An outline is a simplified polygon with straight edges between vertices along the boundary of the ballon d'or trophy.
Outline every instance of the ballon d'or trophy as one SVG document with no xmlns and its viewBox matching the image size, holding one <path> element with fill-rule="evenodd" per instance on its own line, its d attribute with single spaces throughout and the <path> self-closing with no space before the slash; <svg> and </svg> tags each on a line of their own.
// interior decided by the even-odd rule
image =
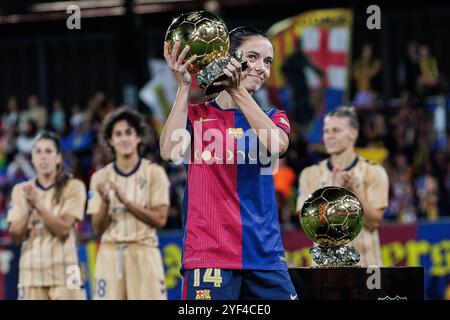
<svg viewBox="0 0 450 320">
<path fill-rule="evenodd" d="M 207 11 L 195 11 L 182 14 L 173 20 L 166 33 L 165 40 L 169 42 L 169 48 L 172 49 L 176 41 L 180 42 L 179 52 L 181 52 L 186 45 L 189 45 L 190 49 L 185 58 L 186 60 L 196 53 L 197 58 L 188 68 L 189 72 L 195 76 L 199 83 L 200 87 L 204 89 L 207 95 L 223 90 L 220 86 L 213 86 L 212 83 L 226 78 L 222 71 L 230 61 L 231 56 L 228 52 L 229 48 L 229 39 L 228 30 L 222 19 Z M 243 55 L 241 51 L 237 51 L 232 55 L 240 62 Z"/>
<path fill-rule="evenodd" d="M 356 196 L 348 190 L 340 187 L 329 186 L 314 191 L 306 200 L 301 210 L 300 219 L 301 226 L 308 237 L 319 246 L 313 247 L 310 251 L 313 261 L 320 267 L 331 267 L 354 266 L 360 261 L 360 255 L 354 247 L 347 244 L 357 237 L 363 226 L 364 220 L 364 213 L 362 204 Z"/>
</svg>

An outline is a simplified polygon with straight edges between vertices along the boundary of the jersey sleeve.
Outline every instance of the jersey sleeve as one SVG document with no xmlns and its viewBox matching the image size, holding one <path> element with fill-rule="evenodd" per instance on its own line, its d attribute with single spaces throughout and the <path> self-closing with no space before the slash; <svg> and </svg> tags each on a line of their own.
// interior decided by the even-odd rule
<svg viewBox="0 0 450 320">
<path fill-rule="evenodd" d="M 65 215 L 69 215 L 73 217 L 79 221 L 83 220 L 84 211 L 86 202 L 86 189 L 84 185 L 81 181 L 77 179 L 73 179 L 67 186 L 63 196 L 63 202 L 61 210 L 61 214 Z"/>
<path fill-rule="evenodd" d="M 103 201 L 99 192 L 97 189 L 97 186 L 103 176 L 99 173 L 101 172 L 97 172 L 92 175 L 88 192 L 87 209 L 87 214 L 96 214 L 100 209 L 102 202 Z"/>
<path fill-rule="evenodd" d="M 379 165 L 373 165 L 370 169 L 366 182 L 367 186 L 367 198 L 372 207 L 378 209 L 383 209 L 387 208 L 389 201 L 389 179 L 385 169 Z"/>
<path fill-rule="evenodd" d="M 163 167 L 156 165 L 152 165 L 151 175 L 150 179 L 149 198 L 149 207 L 151 208 L 163 205 L 170 206 L 170 199 L 169 192 L 170 184 L 169 179 Z"/>
<path fill-rule="evenodd" d="M 7 211 L 7 222 L 11 223 L 11 222 L 19 220 L 27 216 L 31 212 L 31 208 L 28 203 L 23 193 L 23 184 L 17 184 L 13 189 L 11 195 L 11 199 Z"/>
<path fill-rule="evenodd" d="M 274 124 L 280 128 L 287 134 L 289 135 L 290 133 L 290 124 L 289 120 L 285 111 L 278 110 L 270 117 Z"/>
</svg>

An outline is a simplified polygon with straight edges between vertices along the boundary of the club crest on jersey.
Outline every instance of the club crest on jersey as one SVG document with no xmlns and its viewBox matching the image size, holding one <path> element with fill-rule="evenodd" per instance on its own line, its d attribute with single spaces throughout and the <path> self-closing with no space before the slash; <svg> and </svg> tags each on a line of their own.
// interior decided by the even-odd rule
<svg viewBox="0 0 450 320">
<path fill-rule="evenodd" d="M 139 177 L 138 180 L 138 184 L 140 189 L 143 189 L 145 185 L 146 181 L 147 180 L 143 177 Z"/>
<path fill-rule="evenodd" d="M 280 118 L 280 122 L 285 125 L 289 128 L 290 128 L 290 126 L 287 120 L 283 118 Z"/>
<path fill-rule="evenodd" d="M 203 289 L 201 290 L 196 290 L 196 295 L 195 300 L 211 300 L 210 290 L 208 289 Z"/>
<path fill-rule="evenodd" d="M 241 138 L 244 134 L 244 132 L 242 128 L 227 128 L 227 134 L 232 138 L 237 139 Z"/>
</svg>

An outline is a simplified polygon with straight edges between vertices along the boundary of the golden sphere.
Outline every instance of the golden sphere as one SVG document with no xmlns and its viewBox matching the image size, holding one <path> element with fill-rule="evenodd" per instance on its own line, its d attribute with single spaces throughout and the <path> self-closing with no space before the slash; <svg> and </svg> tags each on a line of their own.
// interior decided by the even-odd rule
<svg viewBox="0 0 450 320">
<path fill-rule="evenodd" d="M 222 19 L 211 13 L 206 11 L 197 11 L 182 14 L 173 21 L 166 32 L 165 41 L 169 40 L 169 50 L 171 51 L 176 41 L 180 42 L 179 54 L 187 44 L 191 48 L 186 56 L 186 60 L 196 53 L 197 58 L 188 68 L 191 73 L 195 75 L 214 60 L 219 59 L 225 59 L 228 55 L 229 43 L 228 30 Z"/>
<path fill-rule="evenodd" d="M 328 186 L 315 191 L 306 199 L 301 211 L 300 221 L 305 234 L 313 241 L 323 246 L 330 247 L 337 247 L 348 243 L 354 239 L 358 235 L 362 228 L 364 223 L 364 213 L 362 204 L 356 196 L 348 190 L 340 187 Z"/>
</svg>

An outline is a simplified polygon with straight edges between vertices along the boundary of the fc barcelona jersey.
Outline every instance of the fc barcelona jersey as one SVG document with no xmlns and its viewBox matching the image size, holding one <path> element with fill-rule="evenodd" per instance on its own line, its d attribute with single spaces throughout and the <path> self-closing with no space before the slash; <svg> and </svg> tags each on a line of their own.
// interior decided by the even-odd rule
<svg viewBox="0 0 450 320">
<path fill-rule="evenodd" d="M 203 104 L 189 105 L 187 128 L 191 135 L 191 145 L 186 162 L 187 180 L 183 203 L 183 246 L 182 269 L 211 268 L 236 269 L 280 270 L 287 269 L 284 250 L 282 245 L 273 177 L 270 167 L 274 167 L 273 161 L 270 161 L 270 155 L 260 143 L 240 109 L 231 109 L 223 110 L 214 100 Z M 274 124 L 288 134 L 290 130 L 289 122 L 285 112 L 277 109 L 270 109 L 264 111 Z"/>
</svg>

